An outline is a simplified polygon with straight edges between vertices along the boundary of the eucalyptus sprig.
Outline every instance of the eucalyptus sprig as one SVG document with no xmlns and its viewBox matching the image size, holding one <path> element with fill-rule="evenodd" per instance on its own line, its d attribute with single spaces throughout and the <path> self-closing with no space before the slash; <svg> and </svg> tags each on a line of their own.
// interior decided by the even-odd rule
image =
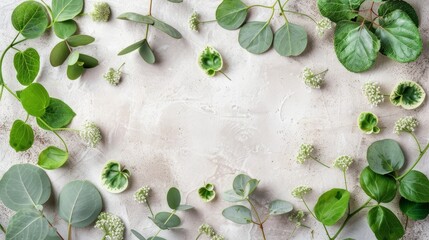
<svg viewBox="0 0 429 240">
<path fill-rule="evenodd" d="M 223 210 L 222 215 L 229 220 L 238 224 L 255 224 L 261 230 L 262 238 L 266 240 L 266 237 L 264 227 L 264 223 L 272 216 L 282 215 L 291 212 L 293 209 L 293 205 L 289 202 L 282 200 L 275 200 L 271 202 L 268 207 L 268 214 L 262 218 L 257 209 L 251 197 L 259 184 L 259 180 L 250 178 L 250 177 L 244 174 L 239 174 L 234 178 L 233 185 L 233 189 L 225 192 L 223 198 L 226 201 L 234 203 L 244 202 L 249 203 L 250 209 L 243 205 L 234 205 Z"/>
<path fill-rule="evenodd" d="M 375 63 L 379 52 L 396 61 L 403 63 L 415 61 L 421 54 L 423 46 L 421 36 L 419 32 L 419 20 L 415 10 L 411 5 L 404 1 L 359 0 L 355 1 L 343 0 L 318 0 L 317 3 L 321 14 L 336 23 L 336 27 L 334 39 L 334 46 L 337 57 L 347 70 L 354 72 L 362 72 L 371 68 Z M 368 3 L 369 7 L 365 8 L 366 4 L 363 3 Z"/>
<path fill-rule="evenodd" d="M 146 25 L 146 30 L 145 34 L 144 39 L 133 44 L 127 47 L 118 53 L 118 55 L 124 55 L 136 50 L 139 49 L 140 56 L 142 57 L 144 61 L 150 64 L 154 64 L 156 60 L 155 55 L 149 44 L 149 39 L 148 41 L 150 27 L 153 27 L 163 32 L 173 38 L 178 39 L 182 38 L 182 34 L 173 27 L 157 18 L 152 15 L 153 0 L 149 0 L 149 10 L 147 15 L 144 15 L 132 12 L 127 12 L 120 15 L 118 19 L 141 23 Z M 182 2 L 182 0 L 167 0 L 174 3 L 178 3 Z"/>
</svg>

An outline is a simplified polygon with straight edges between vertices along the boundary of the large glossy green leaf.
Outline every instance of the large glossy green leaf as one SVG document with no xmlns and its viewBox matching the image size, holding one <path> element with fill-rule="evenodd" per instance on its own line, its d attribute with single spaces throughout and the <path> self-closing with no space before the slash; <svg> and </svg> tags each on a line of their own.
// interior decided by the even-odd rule
<svg viewBox="0 0 429 240">
<path fill-rule="evenodd" d="M 334 45 L 337 57 L 340 61 L 349 71 L 356 72 L 362 72 L 367 70 L 373 66 L 376 60 L 378 52 L 380 49 L 380 40 L 371 32 L 370 32 L 366 26 L 356 22 L 347 21 L 338 22 L 336 29 L 334 39 Z"/>
<path fill-rule="evenodd" d="M 84 1 L 82 0 L 52 0 L 52 5 L 53 21 L 56 22 L 60 22 L 72 19 L 76 16 L 82 12 L 83 8 Z"/>
<path fill-rule="evenodd" d="M 314 212 L 318 220 L 322 223 L 327 226 L 331 226 L 335 224 L 343 217 L 347 210 L 350 198 L 350 194 L 347 190 L 334 188 L 322 194 L 319 198 L 314 208 Z"/>
<path fill-rule="evenodd" d="M 160 229 L 164 230 L 174 228 L 180 226 L 181 222 L 180 218 L 176 215 L 168 212 L 160 212 L 155 215 L 155 218 L 150 218 Z"/>
<path fill-rule="evenodd" d="M 396 141 L 389 139 L 380 140 L 375 142 L 368 147 L 367 154 L 367 159 L 370 169 L 375 172 L 382 175 L 393 172 L 399 170 L 403 166 L 405 157 L 402 150 L 400 146 Z"/>
<path fill-rule="evenodd" d="M 224 28 L 228 30 L 234 30 L 239 28 L 245 22 L 248 12 L 248 8 L 242 1 L 238 0 L 223 0 L 221 4 L 218 7 L 216 11 L 216 19 L 219 25 Z"/>
<path fill-rule="evenodd" d="M 73 20 L 66 20 L 68 21 L 60 22 L 54 22 L 53 26 L 56 36 L 62 39 L 66 39 L 76 33 L 77 29 L 77 23 Z"/>
<path fill-rule="evenodd" d="M 63 64 L 70 54 L 71 52 L 68 46 L 66 41 L 61 41 L 53 48 L 50 54 L 50 61 L 51 65 L 55 67 L 59 66 Z"/>
<path fill-rule="evenodd" d="M 240 205 L 236 205 L 227 208 L 223 210 L 222 215 L 229 220 L 233 221 L 234 223 L 243 224 L 248 224 L 252 222 L 252 219 L 251 210 L 244 206 Z"/>
<path fill-rule="evenodd" d="M 146 40 L 146 39 L 139 41 L 127 47 L 119 52 L 118 55 L 124 55 L 129 53 L 138 49 L 143 45 Z"/>
<path fill-rule="evenodd" d="M 171 26 L 164 22 L 152 16 L 148 16 L 153 20 L 153 27 L 154 27 L 172 37 L 176 39 L 178 39 L 182 38 L 182 37 L 181 33 Z"/>
<path fill-rule="evenodd" d="M 43 170 L 36 166 L 29 164 L 17 164 L 13 166 L 5 173 L 0 181 L 0 196 L 1 200 L 5 206 L 14 211 L 18 211 L 22 209 L 34 208 L 45 203 L 49 198 L 51 194 L 51 184 L 48 175 Z"/>
<path fill-rule="evenodd" d="M 358 16 L 358 11 L 361 4 L 366 0 L 318 0 L 317 3 L 319 9 L 322 15 L 328 18 L 334 22 L 338 22 L 344 20 L 350 20 Z"/>
<path fill-rule="evenodd" d="M 173 187 L 172 188 L 171 187 L 167 193 L 167 200 L 168 204 L 171 209 L 176 210 L 180 205 L 181 200 L 181 196 L 180 192 L 177 188 Z"/>
<path fill-rule="evenodd" d="M 33 130 L 30 125 L 26 124 L 24 121 L 20 120 L 15 120 L 12 126 L 10 133 L 9 143 L 11 147 L 15 149 L 15 151 L 19 152 L 20 151 L 25 151 L 29 149 L 33 144 L 34 140 L 34 134 Z"/>
<path fill-rule="evenodd" d="M 408 200 L 404 198 L 401 198 L 399 205 L 402 212 L 407 215 L 410 219 L 417 221 L 418 220 L 424 220 L 429 214 L 429 203 L 416 203 Z"/>
<path fill-rule="evenodd" d="M 408 3 L 404 1 L 400 0 L 396 0 L 392 1 L 386 1 L 379 7 L 378 12 L 380 16 L 385 16 L 390 13 L 398 9 L 399 9 L 405 12 L 412 20 L 417 27 L 419 26 L 419 18 L 414 8 Z"/>
<path fill-rule="evenodd" d="M 50 98 L 48 93 L 44 87 L 41 84 L 37 83 L 32 83 L 23 90 L 20 92 L 20 96 L 19 97 L 21 101 L 23 107 L 27 112 L 29 114 L 36 117 L 40 117 L 44 115 L 46 109 L 49 105 L 50 101 Z"/>
<path fill-rule="evenodd" d="M 289 202 L 282 200 L 273 200 L 269 205 L 269 214 L 272 215 L 280 215 L 288 213 L 292 211 L 293 209 L 293 205 Z"/>
<path fill-rule="evenodd" d="M 401 196 L 410 201 L 418 203 L 429 203 L 429 181 L 426 175 L 421 172 L 415 170 L 411 170 L 405 177 L 400 180 L 399 193 L 400 191 Z"/>
<path fill-rule="evenodd" d="M 55 128 L 62 128 L 67 126 L 72 120 L 76 114 L 74 112 L 68 105 L 61 100 L 54 98 L 50 98 L 50 102 L 47 108 L 46 109 L 45 114 L 38 119 L 37 120 L 37 124 L 42 128 L 46 130 L 50 130 L 50 128 L 48 127 Z M 46 126 L 40 119 L 41 119 L 49 125 L 49 127 Z"/>
<path fill-rule="evenodd" d="M 381 48 L 380 52 L 392 59 L 402 63 L 411 62 L 417 59 L 421 54 L 423 47 L 422 40 L 420 36 L 419 30 L 410 17 L 406 13 L 401 10 L 396 10 L 387 14 L 382 18 L 380 20 L 380 27 L 376 27 L 376 35 L 381 39 Z"/>
<path fill-rule="evenodd" d="M 140 56 L 148 63 L 151 64 L 155 63 L 155 56 L 149 44 L 146 39 L 145 39 L 139 49 Z"/>
<path fill-rule="evenodd" d="M 392 211 L 382 206 L 376 206 L 371 209 L 368 213 L 368 223 L 370 227 L 374 233 L 377 239 L 386 240 L 398 240 L 405 234 L 402 224 Z"/>
<path fill-rule="evenodd" d="M 66 40 L 71 47 L 77 47 L 87 45 L 93 42 L 94 42 L 95 39 L 93 37 L 86 35 L 75 35 L 68 37 Z"/>
<path fill-rule="evenodd" d="M 147 16 L 131 12 L 126 12 L 128 13 L 124 13 L 118 16 L 117 18 L 122 20 L 126 20 L 134 22 L 142 23 L 147 24 L 152 24 L 155 22 L 148 16 Z"/>
<path fill-rule="evenodd" d="M 42 151 L 39 156 L 38 161 L 38 165 L 43 168 L 49 170 L 53 170 L 58 168 L 64 165 L 68 159 L 68 152 L 53 146 L 49 146 L 49 147 Z"/>
<path fill-rule="evenodd" d="M 24 209 L 26 210 L 21 210 L 16 213 L 10 220 L 9 225 L 7 229 L 6 240 L 25 240 L 29 239 L 34 240 L 43 240 L 47 237 L 49 232 L 49 228 L 48 221 L 44 218 L 42 214 L 36 210 L 30 209 Z"/>
<path fill-rule="evenodd" d="M 35 1 L 24 1 L 15 8 L 12 14 L 12 23 L 15 29 L 21 33 L 24 38 L 31 39 L 36 38 L 41 36 L 45 31 L 49 23 L 48 16 L 43 5 Z"/>
<path fill-rule="evenodd" d="M 85 227 L 89 225 L 94 222 L 101 211 L 102 207 L 102 202 L 101 195 L 93 184 L 87 181 L 81 180 L 75 180 L 65 185 L 61 191 L 58 198 L 58 213 L 61 218 L 74 227 Z"/>
<path fill-rule="evenodd" d="M 386 175 L 381 175 L 374 172 L 367 166 L 361 173 L 360 178 L 360 184 L 365 193 L 373 199 L 380 203 L 381 202 L 387 203 L 392 201 L 395 198 L 397 190 L 396 180 L 392 176 Z"/>
<path fill-rule="evenodd" d="M 14 57 L 14 66 L 17 72 L 17 79 L 22 85 L 26 85 L 26 86 L 32 83 L 38 75 L 40 67 L 40 57 L 37 51 L 33 48 L 29 48 L 24 51 L 17 52 Z"/>
<path fill-rule="evenodd" d="M 265 52 L 271 47 L 273 40 L 273 33 L 269 23 L 263 22 L 259 22 L 253 21 L 255 22 L 249 22 L 244 25 L 240 30 L 239 34 L 239 38 L 238 40 L 241 46 L 250 52 L 256 54 L 260 54 Z"/>
<path fill-rule="evenodd" d="M 307 44 L 307 34 L 304 28 L 298 25 L 291 23 L 287 23 L 277 30 L 274 37 L 274 49 L 282 56 L 297 56 L 301 54 L 306 48 Z"/>
</svg>

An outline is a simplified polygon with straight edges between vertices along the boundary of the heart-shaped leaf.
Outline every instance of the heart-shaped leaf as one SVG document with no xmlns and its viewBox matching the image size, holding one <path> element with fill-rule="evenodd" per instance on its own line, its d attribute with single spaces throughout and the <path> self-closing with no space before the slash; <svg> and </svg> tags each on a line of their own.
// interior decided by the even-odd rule
<svg viewBox="0 0 429 240">
<path fill-rule="evenodd" d="M 429 203 L 429 181 L 426 175 L 418 171 L 412 170 L 400 180 L 399 193 L 400 191 L 401 196 L 410 201 L 418 203 Z"/>
<path fill-rule="evenodd" d="M 67 126 L 72 120 L 76 114 L 74 112 L 68 105 L 61 100 L 54 98 L 50 98 L 50 102 L 47 108 L 46 109 L 45 114 L 38 119 L 37 120 L 37 124 L 42 128 L 46 130 L 50 130 L 50 128 L 63 128 Z M 40 119 L 47 123 L 49 126 L 48 128 Z"/>
<path fill-rule="evenodd" d="M 128 186 L 128 179 L 130 176 L 130 172 L 126 169 L 122 169 L 120 163 L 115 161 L 111 161 L 107 162 L 102 171 L 101 176 L 101 180 L 104 187 L 110 192 L 115 193 L 119 193 L 125 191 Z"/>
<path fill-rule="evenodd" d="M 40 67 L 40 57 L 37 51 L 33 48 L 29 48 L 22 52 L 17 52 L 14 57 L 14 66 L 17 72 L 17 79 L 22 85 L 26 85 L 26 86 L 32 83 L 38 75 Z"/>
<path fill-rule="evenodd" d="M 306 49 L 307 43 L 307 34 L 304 28 L 298 25 L 291 23 L 287 23 L 277 30 L 274 37 L 274 49 L 282 56 L 297 56 L 301 54 Z"/>
<path fill-rule="evenodd" d="M 322 223 L 327 226 L 331 226 L 335 224 L 343 217 L 347 210 L 350 198 L 350 194 L 347 190 L 334 188 L 322 194 L 319 198 L 314 208 L 314 212 L 318 220 Z"/>
<path fill-rule="evenodd" d="M 10 220 L 6 235 L 6 239 L 11 240 L 20 239 L 24 239 L 45 240 L 49 232 L 49 227 L 48 222 L 41 213 L 36 210 L 32 209 L 24 209 L 26 210 L 21 210 L 16 213 Z"/>
<path fill-rule="evenodd" d="M 429 214 L 429 203 L 416 203 L 408 200 L 404 198 L 401 198 L 399 205 L 402 212 L 407 215 L 407 216 L 413 220 L 417 221 L 418 220 L 424 220 Z"/>
<path fill-rule="evenodd" d="M 33 130 L 30 125 L 26 124 L 24 121 L 20 120 L 15 120 L 15 121 L 12 126 L 10 133 L 9 143 L 11 147 L 15 149 L 15 151 L 19 152 L 20 151 L 25 151 L 29 149 L 33 144 L 34 140 L 34 134 Z"/>
<path fill-rule="evenodd" d="M 61 22 L 72 19 L 82 12 L 83 8 L 84 2 L 83 0 L 53 0 L 52 3 L 53 22 Z"/>
<path fill-rule="evenodd" d="M 269 205 L 269 214 L 272 215 L 280 215 L 288 213 L 292 211 L 293 209 L 293 205 L 289 202 L 282 200 L 273 200 Z"/>
<path fill-rule="evenodd" d="M 377 126 L 378 124 L 378 117 L 374 114 L 370 112 L 362 112 L 359 116 L 358 121 L 358 125 L 360 129 L 361 130 L 365 133 L 367 134 L 371 134 L 373 133 L 377 134 L 382 130 Z"/>
<path fill-rule="evenodd" d="M 255 21 L 253 22 L 249 22 L 244 25 L 240 30 L 239 35 L 239 41 L 240 45 L 248 51 L 255 54 L 260 54 L 265 52 L 271 47 L 273 40 L 273 33 L 269 23 L 263 22 L 259 22 Z"/>
<path fill-rule="evenodd" d="M 242 224 L 248 224 L 252 222 L 252 219 L 251 210 L 244 206 L 240 205 L 236 205 L 227 208 L 223 210 L 222 215 L 229 220 L 230 220 L 235 223 Z"/>
<path fill-rule="evenodd" d="M 171 187 L 167 193 L 167 200 L 168 204 L 171 209 L 175 210 L 180 206 L 181 200 L 181 196 L 180 192 L 177 188 L 173 187 L 172 188 Z"/>
<path fill-rule="evenodd" d="M 37 83 L 32 83 L 23 90 L 20 92 L 20 96 L 19 97 L 21 101 L 22 107 L 26 110 L 28 114 L 36 117 L 40 117 L 43 116 L 50 102 L 50 98 L 48 93 L 44 87 L 41 84 Z"/>
<path fill-rule="evenodd" d="M 15 8 L 12 14 L 12 24 L 16 30 L 20 32 L 22 36 L 28 39 L 32 39 L 40 37 L 45 31 L 49 23 L 48 16 L 44 6 L 40 3 L 35 1 L 24 1 Z"/>
<path fill-rule="evenodd" d="M 77 29 L 77 23 L 73 20 L 66 20 L 68 21 L 60 22 L 54 22 L 53 26 L 56 36 L 62 39 L 66 39 L 76 33 Z"/>
<path fill-rule="evenodd" d="M 403 166 L 405 157 L 402 150 L 400 146 L 396 141 L 389 139 L 385 139 L 383 140 L 377 141 L 372 144 L 368 147 L 367 154 L 367 160 L 372 171 L 376 173 L 384 175 L 398 170 Z"/>
<path fill-rule="evenodd" d="M 391 202 L 395 198 L 397 190 L 396 181 L 392 176 L 386 175 L 381 175 L 374 172 L 367 166 L 361 173 L 360 178 L 360 184 L 362 188 L 368 196 L 375 200 L 379 203 L 381 202 L 386 203 Z"/>
<path fill-rule="evenodd" d="M 199 65 L 204 71 L 207 75 L 212 76 L 213 76 L 217 73 L 216 72 L 221 70 L 223 66 L 223 60 L 221 54 L 215 49 L 213 47 L 207 46 L 203 51 L 198 57 L 198 61 Z"/>
<path fill-rule="evenodd" d="M 43 168 L 49 170 L 53 170 L 59 168 L 65 164 L 68 159 L 68 152 L 53 146 L 49 146 L 49 147 L 42 151 L 39 156 L 38 161 L 38 165 Z"/>
<path fill-rule="evenodd" d="M 242 26 L 246 19 L 248 12 L 248 8 L 242 1 L 238 0 L 223 0 L 221 4 L 218 7 L 216 11 L 216 19 L 219 25 L 224 28 L 228 30 L 233 30 L 237 29 Z"/>
<path fill-rule="evenodd" d="M 214 189 L 214 185 L 209 183 L 206 184 L 206 185 L 198 189 L 198 193 L 201 199 L 205 202 L 209 202 L 211 201 L 215 198 L 216 194 L 215 190 Z"/>
<path fill-rule="evenodd" d="M 426 95 L 424 90 L 418 83 L 411 81 L 403 81 L 396 85 L 394 89 L 390 95 L 390 102 L 396 106 L 400 106 L 408 110 L 414 109 L 422 105 L 425 99 Z"/>
<path fill-rule="evenodd" d="M 344 20 L 350 20 L 358 16 L 358 11 L 361 4 L 366 0 L 317 0 L 317 4 L 321 14 L 329 19 L 334 22 L 338 22 Z"/>
<path fill-rule="evenodd" d="M 382 206 L 376 206 L 371 209 L 368 213 L 368 223 L 370 227 L 374 233 L 377 239 L 384 239 L 393 240 L 399 239 L 405 234 L 402 224 L 392 211 Z"/>
<path fill-rule="evenodd" d="M 140 56 L 144 59 L 143 60 L 150 64 L 156 63 L 155 62 L 155 56 L 146 39 L 145 39 L 139 49 Z"/>
<path fill-rule="evenodd" d="M 63 64 L 70 54 L 71 52 L 68 46 L 66 41 L 61 41 L 53 48 L 50 54 L 50 61 L 51 65 L 55 67 L 59 66 Z"/>
</svg>

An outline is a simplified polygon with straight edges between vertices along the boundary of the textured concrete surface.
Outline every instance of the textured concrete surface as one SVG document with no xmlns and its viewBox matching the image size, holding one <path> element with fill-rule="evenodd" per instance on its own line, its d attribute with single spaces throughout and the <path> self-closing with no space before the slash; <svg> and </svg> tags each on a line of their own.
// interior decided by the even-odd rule
<svg viewBox="0 0 429 240">
<path fill-rule="evenodd" d="M 49 51 L 59 40 L 50 32 L 40 39 L 25 42 L 18 48 L 35 47 L 41 53 L 42 65 L 38 81 L 45 85 L 52 96 L 61 98 L 78 113 L 70 127 L 78 128 L 86 120 L 94 121 L 102 128 L 104 143 L 96 149 L 89 149 L 82 144 L 77 136 L 66 133 L 62 134 L 70 146 L 71 157 L 67 165 L 60 169 L 49 172 L 56 197 L 63 185 L 74 179 L 88 179 L 97 185 L 103 196 L 106 211 L 119 215 L 126 223 L 128 239 L 132 239 L 130 229 L 136 229 L 148 236 L 157 230 L 147 217 L 147 209 L 133 200 L 133 192 L 144 184 L 153 187 L 152 207 L 155 211 L 167 209 L 165 194 L 170 186 L 176 186 L 182 191 L 186 203 L 196 207 L 195 211 L 179 214 L 183 221 L 182 228 L 160 234 L 169 239 L 194 239 L 199 225 L 207 221 L 229 240 L 261 239 L 258 227 L 236 225 L 226 220 L 221 215 L 222 209 L 230 205 L 218 197 L 213 203 L 203 203 L 195 191 L 205 182 L 213 182 L 219 194 L 231 188 L 234 175 L 243 172 L 262 180 L 254 199 L 260 208 L 273 199 L 284 199 L 293 202 L 296 208 L 304 208 L 303 204 L 291 197 L 290 190 L 298 184 L 308 184 L 314 188 L 307 201 L 313 206 L 318 195 L 331 188 L 343 186 L 342 174 L 337 170 L 324 168 L 312 162 L 299 166 L 294 160 L 299 144 L 303 142 L 314 143 L 322 160 L 329 163 L 338 155 L 351 154 L 356 160 L 349 173 L 348 178 L 353 196 L 352 207 L 361 204 L 366 198 L 358 183 L 358 174 L 366 164 L 365 156 L 367 146 L 375 140 L 386 138 L 398 140 L 406 151 L 408 163 L 417 156 L 416 146 L 410 137 L 393 135 L 393 123 L 400 117 L 412 114 L 422 122 L 417 134 L 425 142 L 428 138 L 429 115 L 425 105 L 415 111 L 406 111 L 384 102 L 379 108 L 372 109 L 361 95 L 361 85 L 368 80 L 380 81 L 387 93 L 399 80 L 408 79 L 418 81 L 428 90 L 428 70 L 429 53 L 427 49 L 429 24 L 426 17 L 429 13 L 428 5 L 424 1 L 410 0 L 419 12 L 425 49 L 419 61 L 408 64 L 399 64 L 380 56 L 375 67 L 366 73 L 354 74 L 345 70 L 336 59 L 332 42 L 332 30 L 321 39 L 316 35 L 314 25 L 307 19 L 293 16 L 291 20 L 305 26 L 309 33 L 309 47 L 302 56 L 293 58 L 280 57 L 274 50 L 262 55 L 253 55 L 241 48 L 237 42 L 238 31 L 227 31 L 214 24 L 204 25 L 199 33 L 191 32 L 186 24 L 189 16 L 195 9 L 207 20 L 213 19 L 215 10 L 220 1 L 187 0 L 182 4 L 173 4 L 162 0 L 154 1 L 153 14 L 176 27 L 185 37 L 180 40 L 175 40 L 156 30 L 150 31 L 150 41 L 159 61 L 154 66 L 144 63 L 137 52 L 121 57 L 115 55 L 124 47 L 143 38 L 145 26 L 114 19 L 120 13 L 130 11 L 147 13 L 149 1 L 111 1 L 113 18 L 109 23 L 94 23 L 86 16 L 78 18 L 81 33 L 95 36 L 96 42 L 80 51 L 94 54 L 100 61 L 100 66 L 85 73 L 81 79 L 74 81 L 67 80 L 64 67 L 54 68 L 49 65 Z M 36 139 L 34 146 L 25 153 L 17 153 L 8 146 L 8 135 L 12 122 L 17 118 L 24 118 L 25 114 L 15 99 L 5 93 L 0 104 L 0 145 L 1 175 L 13 164 L 27 162 L 36 163 L 39 152 L 50 144 L 61 145 L 55 136 L 35 127 Z M 132 173 L 129 189 L 121 194 L 110 194 L 100 186 L 99 175 L 105 161 L 114 159 L 123 163 Z M 212 78 L 206 77 L 196 64 L 197 54 L 207 45 L 212 45 L 222 53 L 226 64 L 224 71 L 231 77 L 231 82 L 221 75 Z M 1 0 L 0 5 L 0 50 L 12 40 L 13 31 L 10 16 L 18 0 Z M 355 125 L 359 112 L 372 110 L 380 117 L 383 132 L 376 136 L 363 135 Z M 308 90 L 298 76 L 306 65 L 321 71 L 329 67 L 326 86 L 321 90 Z M 344 231 L 340 238 L 375 239 L 366 222 L 365 214 L 359 214 Z M 271 218 L 266 224 L 267 239 L 287 239 L 294 226 L 284 217 Z M 116 67 L 125 62 L 123 82 L 117 87 L 112 87 L 101 78 L 109 67 Z M 428 220 L 417 223 L 409 222 L 406 239 L 429 239 L 427 231 L 429 224 Z M 320 19 L 315 0 L 293 1 L 288 4 L 290 8 L 308 13 Z M 6 82 L 14 89 L 18 89 L 12 64 L 13 54 L 8 54 L 3 68 Z M 92 228 L 74 230 L 75 239 L 101 239 L 101 233 Z M 314 228 L 314 239 L 325 239 L 324 230 L 309 216 L 306 224 Z M 11 213 L 0 203 L 0 222 L 6 225 Z M 269 13 L 264 10 L 252 12 L 251 19 L 266 19 Z M 310 231 L 301 228 L 294 239 L 310 239 Z M 54 221 L 60 232 L 66 235 L 66 224 L 56 216 Z M 429 174 L 429 156 L 417 168 Z M 276 16 L 272 23 L 276 30 L 282 23 L 282 17 Z M 53 213 L 55 196 L 46 209 Z M 92 8 L 92 1 L 86 1 L 86 12 Z"/>
</svg>

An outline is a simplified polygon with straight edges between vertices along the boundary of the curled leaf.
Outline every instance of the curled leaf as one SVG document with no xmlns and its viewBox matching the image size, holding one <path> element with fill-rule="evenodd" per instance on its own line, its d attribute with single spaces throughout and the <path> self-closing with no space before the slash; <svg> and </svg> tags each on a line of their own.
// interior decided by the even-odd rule
<svg viewBox="0 0 429 240">
<path fill-rule="evenodd" d="M 221 70 L 223 66 L 223 60 L 221 54 L 215 49 L 213 47 L 207 46 L 199 56 L 198 59 L 198 63 L 201 68 L 206 72 L 206 74 L 210 76 L 215 76 L 216 72 Z"/>
<path fill-rule="evenodd" d="M 374 114 L 370 112 L 362 112 L 359 116 L 358 121 L 358 125 L 361 131 L 362 130 L 364 133 L 369 134 L 373 134 L 371 133 L 377 134 L 380 132 L 380 128 L 376 125 L 378 125 L 378 117 Z"/>
<path fill-rule="evenodd" d="M 209 183 L 204 186 L 200 188 L 199 187 L 198 193 L 201 199 L 205 202 L 209 202 L 213 200 L 215 198 L 216 194 L 216 193 L 214 189 L 214 185 Z"/>
<path fill-rule="evenodd" d="M 125 191 L 128 186 L 128 179 L 130 176 L 130 172 L 126 169 L 121 167 L 120 163 L 115 161 L 110 161 L 108 162 L 107 162 L 101 174 L 101 178 L 103 186 L 110 192 L 115 193 L 119 193 Z"/>
<path fill-rule="evenodd" d="M 418 83 L 411 81 L 403 81 L 398 84 L 391 93 L 390 98 L 391 103 L 396 106 L 400 106 L 405 109 L 409 110 L 414 109 L 420 106 L 423 102 L 425 100 L 426 94 L 424 90 Z"/>
</svg>

